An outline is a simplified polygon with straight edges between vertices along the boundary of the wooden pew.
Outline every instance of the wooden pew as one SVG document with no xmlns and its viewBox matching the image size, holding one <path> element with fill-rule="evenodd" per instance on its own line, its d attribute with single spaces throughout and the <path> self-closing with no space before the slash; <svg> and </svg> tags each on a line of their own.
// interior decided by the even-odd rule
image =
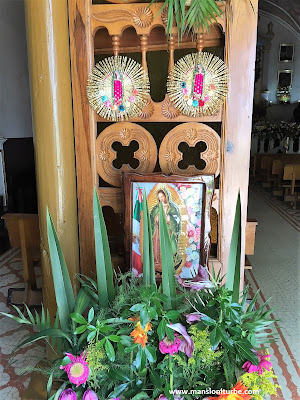
<svg viewBox="0 0 300 400">
<path fill-rule="evenodd" d="M 7 213 L 2 216 L 2 218 L 5 222 L 7 228 L 11 247 L 21 248 L 24 280 L 25 285 L 24 302 L 30 305 L 32 297 L 32 292 L 36 287 L 36 280 L 34 268 L 34 261 L 40 261 L 40 241 L 39 222 L 37 214 L 31 214 Z M 34 301 L 34 304 L 39 304 L 39 302 Z M 40 295 L 34 297 L 42 297 Z"/>
<path fill-rule="evenodd" d="M 300 192 L 296 192 L 295 189 L 296 187 L 300 187 L 300 164 L 287 164 L 284 168 L 283 181 L 289 181 L 283 184 L 283 188 L 285 189 L 284 201 L 287 202 L 292 202 L 294 207 L 296 207 L 296 202 L 300 200 Z"/>
</svg>

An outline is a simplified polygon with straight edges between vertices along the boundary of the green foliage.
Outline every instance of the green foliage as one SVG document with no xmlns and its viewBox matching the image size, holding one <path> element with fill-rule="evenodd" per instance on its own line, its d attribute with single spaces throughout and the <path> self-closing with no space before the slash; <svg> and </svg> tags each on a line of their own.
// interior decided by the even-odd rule
<svg viewBox="0 0 300 400">
<path fill-rule="evenodd" d="M 106 228 L 101 207 L 99 201 L 97 192 L 95 187 L 94 194 L 94 201 L 93 206 L 94 222 L 95 244 L 96 258 L 97 284 L 99 303 L 100 307 L 107 307 L 109 302 L 113 300 L 115 292 L 113 281 L 113 269 L 112 265 L 108 240 Z"/>
<path fill-rule="evenodd" d="M 209 327 L 211 345 L 213 349 L 220 349 L 222 352 L 221 374 L 225 379 L 224 383 L 228 389 L 235 384 L 236 379 L 235 374 L 235 366 L 240 369 L 244 362 L 248 360 L 257 366 L 258 362 L 257 356 L 253 353 L 252 349 L 268 344 L 274 341 L 275 333 L 266 333 L 265 330 L 271 326 L 275 321 L 269 318 L 273 310 L 266 310 L 267 303 L 263 304 L 258 310 L 252 310 L 256 300 L 257 294 L 249 306 L 247 312 L 244 311 L 245 303 L 247 297 L 248 289 L 247 287 L 243 293 L 242 299 L 240 303 L 231 303 L 232 293 L 225 286 L 217 287 L 214 289 L 201 291 L 196 295 L 194 300 L 190 300 L 194 308 L 205 315 L 201 320 L 198 326 L 202 329 Z"/>
<path fill-rule="evenodd" d="M 143 212 L 143 284 L 146 286 L 150 286 L 152 285 L 156 287 L 155 272 L 154 257 L 153 250 L 152 237 L 152 233 L 150 217 L 149 209 L 147 199 L 146 192 L 144 189 L 142 206 Z"/>
<path fill-rule="evenodd" d="M 273 380 L 278 378 L 273 372 L 272 369 L 269 371 L 265 370 L 261 375 L 257 372 L 243 374 L 240 379 L 250 390 L 255 391 L 259 391 L 259 394 L 252 394 L 252 400 L 264 400 L 265 396 L 269 396 L 273 395 L 277 396 L 277 388 L 281 388 L 278 384 L 274 384 Z"/>
<path fill-rule="evenodd" d="M 186 6 L 187 0 L 165 0 L 162 5 L 160 12 L 166 7 L 168 8 L 167 21 L 167 35 L 170 35 L 175 21 L 178 28 L 178 36 L 179 40 L 182 39 L 183 35 L 191 32 L 208 31 L 213 24 L 217 22 L 217 17 L 224 18 L 224 13 L 222 9 L 215 0 L 192 0 L 187 8 Z M 150 5 L 158 1 L 156 0 L 151 0 Z M 254 10 L 251 0 L 248 0 L 253 10 Z M 219 0 L 225 4 L 226 0 Z"/>
<path fill-rule="evenodd" d="M 206 387 L 210 387 L 214 388 L 216 384 L 216 371 L 215 367 L 223 353 L 221 352 L 212 350 L 209 335 L 208 329 L 203 330 L 199 330 L 195 324 L 189 328 L 189 333 L 194 341 L 195 347 L 192 357 L 187 360 L 181 353 L 174 354 L 174 361 L 176 366 L 174 379 L 175 378 L 176 383 L 179 379 L 180 384 L 180 388 L 187 389 L 192 387 L 196 390 L 205 389 Z"/>
<path fill-rule="evenodd" d="M 71 283 L 68 271 L 62 251 L 50 214 L 48 209 L 47 211 L 47 225 L 48 239 L 51 263 L 52 271 L 55 293 L 57 308 L 62 330 L 66 332 L 68 329 L 69 314 L 74 310 L 75 301 Z"/>
<path fill-rule="evenodd" d="M 232 293 L 232 302 L 239 302 L 240 273 L 241 263 L 241 211 L 240 192 L 237 199 L 235 216 L 232 235 L 231 240 L 228 263 L 226 279 L 226 286 Z"/>
<path fill-rule="evenodd" d="M 161 253 L 162 275 L 162 283 L 163 293 L 167 296 L 166 305 L 168 308 L 172 308 L 174 306 L 176 294 L 175 286 L 174 267 L 173 255 L 172 246 L 170 238 L 167 224 L 165 214 L 163 210 L 162 204 L 160 201 L 159 210 L 159 226 L 160 248 Z"/>
</svg>

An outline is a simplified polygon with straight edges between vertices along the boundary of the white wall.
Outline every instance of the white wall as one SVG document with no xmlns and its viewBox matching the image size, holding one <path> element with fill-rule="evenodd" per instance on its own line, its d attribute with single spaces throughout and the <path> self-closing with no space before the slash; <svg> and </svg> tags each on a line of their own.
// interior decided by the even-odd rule
<svg viewBox="0 0 300 400">
<path fill-rule="evenodd" d="M 25 21 L 24 10 L 24 0 L 0 0 L 0 137 L 11 138 L 32 137 L 32 129 L 30 95 L 26 41 Z"/>
<path fill-rule="evenodd" d="M 264 16 L 260 15 L 259 20 L 258 29 L 258 33 L 265 34 L 267 31 L 268 22 L 272 21 L 273 25 L 273 31 L 275 35 L 272 41 L 272 47 L 270 55 L 269 69 L 268 74 L 269 81 L 268 85 L 269 95 L 269 101 L 276 102 L 277 74 L 277 70 L 293 70 L 293 79 L 291 93 L 291 102 L 298 102 L 300 99 L 300 40 L 286 28 L 274 20 Z M 291 63 L 279 62 L 279 48 L 281 43 L 290 44 L 294 44 L 295 46 L 294 62 Z"/>
</svg>

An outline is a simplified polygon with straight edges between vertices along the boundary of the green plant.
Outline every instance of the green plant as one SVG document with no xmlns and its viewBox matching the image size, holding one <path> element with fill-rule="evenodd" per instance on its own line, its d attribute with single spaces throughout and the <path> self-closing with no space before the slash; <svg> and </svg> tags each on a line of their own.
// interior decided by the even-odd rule
<svg viewBox="0 0 300 400">
<path fill-rule="evenodd" d="M 179 41 L 183 36 L 191 31 L 196 33 L 200 31 L 209 31 L 210 27 L 217 21 L 217 17 L 224 17 L 224 12 L 222 7 L 214 0 L 165 0 L 160 10 L 160 12 L 167 6 L 167 34 L 169 36 L 175 21 L 178 29 L 178 35 Z M 150 5 L 158 1 L 156 0 L 151 0 Z M 251 0 L 249 0 L 252 10 L 254 10 Z M 222 0 L 218 3 L 226 3 L 226 0 Z M 230 6 L 230 0 L 227 2 Z"/>
<path fill-rule="evenodd" d="M 236 382 L 236 368 L 240 373 L 243 363 L 258 364 L 258 355 L 251 350 L 272 341 L 264 331 L 274 321 L 269 318 L 273 310 L 266 310 L 266 304 L 254 311 L 257 293 L 246 311 L 247 288 L 235 303 L 234 296 L 238 296 L 239 280 L 234 276 L 238 273 L 240 244 L 240 204 L 238 198 L 231 250 L 228 287 L 219 285 L 223 277 L 212 275 L 214 287 L 193 293 L 175 283 L 173 253 L 164 212 L 161 206 L 159 212 L 159 226 L 162 267 L 162 283 L 160 287 L 156 285 L 151 241 L 152 237 L 147 200 L 144 192 L 143 207 L 143 227 L 144 239 L 143 270 L 145 277 L 141 280 L 133 277 L 130 273 L 113 278 L 113 273 L 105 225 L 97 195 L 94 196 L 94 209 L 97 268 L 97 279 L 78 275 L 82 286 L 75 298 L 71 282 L 56 233 L 49 212 L 47 217 L 49 241 L 56 298 L 58 307 L 55 322 L 51 325 L 49 313 L 42 307 L 41 317 L 36 311 L 34 316 L 26 306 L 27 317 L 15 306 L 18 316 L 1 313 L 23 324 L 31 324 L 38 332 L 24 340 L 18 347 L 44 339 L 56 354 L 56 360 L 48 360 L 50 366 L 44 369 L 49 376 L 47 391 L 49 400 L 65 399 L 71 391 L 73 398 L 85 398 L 91 390 L 98 399 L 122 397 L 133 400 L 154 399 L 162 395 L 169 400 L 174 399 L 169 390 L 194 388 L 201 389 L 208 387 L 219 388 L 231 388 Z M 61 387 L 51 396 L 52 381 L 58 377 Z M 255 385 L 261 385 L 264 390 L 270 390 L 267 382 L 255 380 Z M 191 400 L 191 396 L 187 394 L 186 399 Z"/>
</svg>

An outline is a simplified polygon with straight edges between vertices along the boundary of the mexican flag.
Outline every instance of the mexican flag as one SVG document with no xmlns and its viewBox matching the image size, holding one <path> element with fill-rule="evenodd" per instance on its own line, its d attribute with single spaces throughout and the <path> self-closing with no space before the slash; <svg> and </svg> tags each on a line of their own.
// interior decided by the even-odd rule
<svg viewBox="0 0 300 400">
<path fill-rule="evenodd" d="M 143 189 L 139 188 L 138 187 L 136 197 L 136 201 L 134 211 L 133 218 L 139 222 L 140 222 L 141 218 L 142 204 L 143 199 L 142 190 Z"/>
<path fill-rule="evenodd" d="M 139 188 L 137 189 L 136 200 L 133 215 L 133 231 L 132 254 L 132 265 L 133 271 L 135 276 L 140 276 L 143 270 L 142 263 L 141 255 L 139 249 L 140 244 L 139 240 L 140 234 L 140 225 L 143 197 L 142 190 L 143 189 Z"/>
</svg>

